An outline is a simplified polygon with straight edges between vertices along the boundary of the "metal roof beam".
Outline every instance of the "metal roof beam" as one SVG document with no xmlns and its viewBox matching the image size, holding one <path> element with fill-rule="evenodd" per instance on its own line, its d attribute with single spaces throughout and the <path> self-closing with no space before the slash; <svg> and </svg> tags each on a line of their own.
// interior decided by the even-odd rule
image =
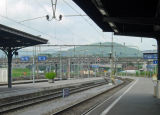
<svg viewBox="0 0 160 115">
<path fill-rule="evenodd" d="M 143 33 L 133 32 L 125 32 L 121 33 L 115 33 L 115 35 L 129 36 L 142 37 L 155 38 L 157 34 L 158 36 L 158 33 L 145 33 L 141 32 Z"/>
<path fill-rule="evenodd" d="M 93 3 L 102 15 L 107 16 L 108 16 L 108 14 L 105 10 L 101 1 L 102 0 L 92 0 Z"/>
<path fill-rule="evenodd" d="M 118 23 L 130 24 L 145 25 L 160 25 L 160 18 L 150 18 L 136 17 L 138 18 L 132 17 L 104 17 L 103 20 L 105 22 L 109 22 L 107 21 Z"/>
<path fill-rule="evenodd" d="M 104 9 L 103 2 L 102 4 L 101 0 L 92 0 L 92 2 L 99 11 L 103 16 L 108 16 L 109 18 L 109 16 L 108 12 Z M 118 31 L 117 27 L 113 22 L 107 21 L 107 22 L 114 32 L 118 33 Z"/>
<path fill-rule="evenodd" d="M 159 17 L 160 15 L 160 0 L 159 0 L 157 6 L 157 8 L 156 12 L 155 17 Z"/>
<path fill-rule="evenodd" d="M 20 31 L 16 29 L 2 25 L 0 23 L 0 31 L 6 32 L 20 37 L 27 38 L 29 40 L 35 40 L 39 42 L 46 43 L 48 40 L 38 37 L 40 36 L 35 36 L 27 33 L 25 32 Z"/>
<path fill-rule="evenodd" d="M 156 12 L 155 16 L 156 18 L 160 17 L 160 0 L 158 0 L 158 2 Z M 154 31 L 160 31 L 160 25 L 156 25 L 153 27 Z"/>
</svg>

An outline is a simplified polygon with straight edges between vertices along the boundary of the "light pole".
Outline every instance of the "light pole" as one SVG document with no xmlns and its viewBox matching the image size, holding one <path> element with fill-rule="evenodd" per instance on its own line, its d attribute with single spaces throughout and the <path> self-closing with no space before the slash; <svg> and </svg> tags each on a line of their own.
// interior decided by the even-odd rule
<svg viewBox="0 0 160 115">
<path fill-rule="evenodd" d="M 33 58 L 32 71 L 33 72 L 32 75 L 33 83 L 35 83 L 35 47 L 33 47 Z"/>
<path fill-rule="evenodd" d="M 89 72 L 90 71 L 89 68 L 89 61 L 88 59 L 86 66 L 88 66 L 87 69 L 88 79 L 90 77 Z M 84 58 L 87 57 L 88 58 L 90 56 L 86 55 L 86 51 L 88 54 L 88 50 L 83 50 L 84 52 L 83 56 L 84 54 Z"/>
<path fill-rule="evenodd" d="M 73 69 L 73 78 L 76 78 L 74 76 L 76 76 L 76 69 L 75 56 L 76 56 L 75 51 L 75 45 L 74 47 L 74 58 Z"/>
<path fill-rule="evenodd" d="M 70 79 L 70 73 L 71 69 L 70 58 L 68 58 L 68 79 Z"/>
<path fill-rule="evenodd" d="M 90 65 L 89 56 L 87 56 L 88 58 L 87 65 L 88 63 L 88 73 L 87 71 L 88 75 L 88 78 L 90 78 Z"/>
<path fill-rule="evenodd" d="M 82 58 L 80 54 L 79 55 L 79 65 L 78 69 L 79 67 L 78 74 L 79 78 L 80 76 L 80 66 L 81 64 L 81 69 L 83 67 L 83 63 L 80 64 L 80 61 L 81 59 Z M 86 49 L 82 50 L 79 50 L 79 52 L 82 52 L 82 56 L 86 57 L 85 56 L 85 52 L 88 52 L 88 50 Z M 84 53 L 83 54 L 83 52 L 84 52 Z M 89 75 L 88 76 L 89 78 Z M 80 57 L 81 57 L 81 58 L 80 58 Z"/>
<path fill-rule="evenodd" d="M 60 62 L 60 80 L 62 80 L 62 66 L 61 53 L 61 46 L 60 48 L 60 52 L 59 56 Z"/>
<path fill-rule="evenodd" d="M 117 62 L 119 58 L 116 54 L 115 56 L 115 76 L 117 76 Z"/>
<path fill-rule="evenodd" d="M 109 53 L 110 63 L 110 78 L 112 78 L 112 52 Z"/>
<path fill-rule="evenodd" d="M 113 76 L 113 57 L 114 59 L 113 55 L 114 51 L 113 38 L 114 33 L 112 33 L 112 37 L 111 48 L 110 56 L 110 60 L 111 70 L 110 68 L 111 72 L 110 77 L 111 79 Z"/>
<path fill-rule="evenodd" d="M 140 57 L 140 50 L 139 47 L 135 45 L 128 45 L 129 47 L 135 47 L 138 50 L 138 54 L 137 54 L 137 69 L 138 69 L 138 71 L 139 71 L 139 59 L 138 59 Z M 139 72 L 138 72 L 139 73 Z M 139 75 L 139 74 L 138 75 Z"/>
<path fill-rule="evenodd" d="M 96 76 L 96 55 L 95 57 L 95 78 Z"/>
</svg>

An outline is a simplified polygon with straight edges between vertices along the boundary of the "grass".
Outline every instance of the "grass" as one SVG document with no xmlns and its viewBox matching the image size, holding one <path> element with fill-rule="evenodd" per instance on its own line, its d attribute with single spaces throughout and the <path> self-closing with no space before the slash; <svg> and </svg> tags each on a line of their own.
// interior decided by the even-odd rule
<svg viewBox="0 0 160 115">
<path fill-rule="evenodd" d="M 29 76 L 30 76 L 32 71 L 30 69 L 24 68 L 25 69 L 21 68 L 13 68 L 12 71 L 12 76 L 15 77 Z"/>
</svg>

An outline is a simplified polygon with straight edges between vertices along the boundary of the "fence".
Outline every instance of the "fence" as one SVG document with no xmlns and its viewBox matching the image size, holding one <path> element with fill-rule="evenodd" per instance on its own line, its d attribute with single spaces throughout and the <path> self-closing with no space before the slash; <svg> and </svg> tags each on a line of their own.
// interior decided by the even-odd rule
<svg viewBox="0 0 160 115">
<path fill-rule="evenodd" d="M 13 81 L 15 80 L 28 79 L 34 79 L 32 78 L 39 79 L 43 79 L 46 72 L 53 71 L 57 73 L 57 78 L 61 79 L 76 78 L 96 77 L 103 76 L 107 76 L 110 71 L 109 72 L 110 68 L 109 66 L 107 67 L 103 64 L 110 65 L 110 61 L 109 54 L 108 52 L 104 50 L 110 48 L 102 48 L 103 46 L 97 48 L 97 46 L 85 46 L 81 47 L 77 46 L 60 46 L 56 45 L 58 46 L 39 46 L 28 48 L 23 49 L 18 51 L 19 55 L 15 57 L 15 55 L 13 58 L 12 65 L 12 73 Z M 4 56 L 0 58 L 0 61 L 2 65 L 2 67 L 6 67 L 7 65 L 7 60 Z M 118 68 L 118 62 L 114 62 L 117 64 L 114 64 L 116 69 L 117 68 Z M 114 71 L 116 71 L 120 71 L 118 69 Z"/>
</svg>

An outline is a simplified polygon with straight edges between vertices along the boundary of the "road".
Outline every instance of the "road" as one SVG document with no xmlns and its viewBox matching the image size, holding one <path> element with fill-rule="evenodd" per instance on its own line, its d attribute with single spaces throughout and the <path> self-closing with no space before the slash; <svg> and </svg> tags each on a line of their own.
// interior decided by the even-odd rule
<svg viewBox="0 0 160 115">
<path fill-rule="evenodd" d="M 160 115 L 160 99 L 157 99 L 153 97 L 153 83 L 151 79 L 147 78 L 135 78 L 135 81 L 125 87 L 99 105 L 87 114 L 88 115 Z"/>
</svg>

